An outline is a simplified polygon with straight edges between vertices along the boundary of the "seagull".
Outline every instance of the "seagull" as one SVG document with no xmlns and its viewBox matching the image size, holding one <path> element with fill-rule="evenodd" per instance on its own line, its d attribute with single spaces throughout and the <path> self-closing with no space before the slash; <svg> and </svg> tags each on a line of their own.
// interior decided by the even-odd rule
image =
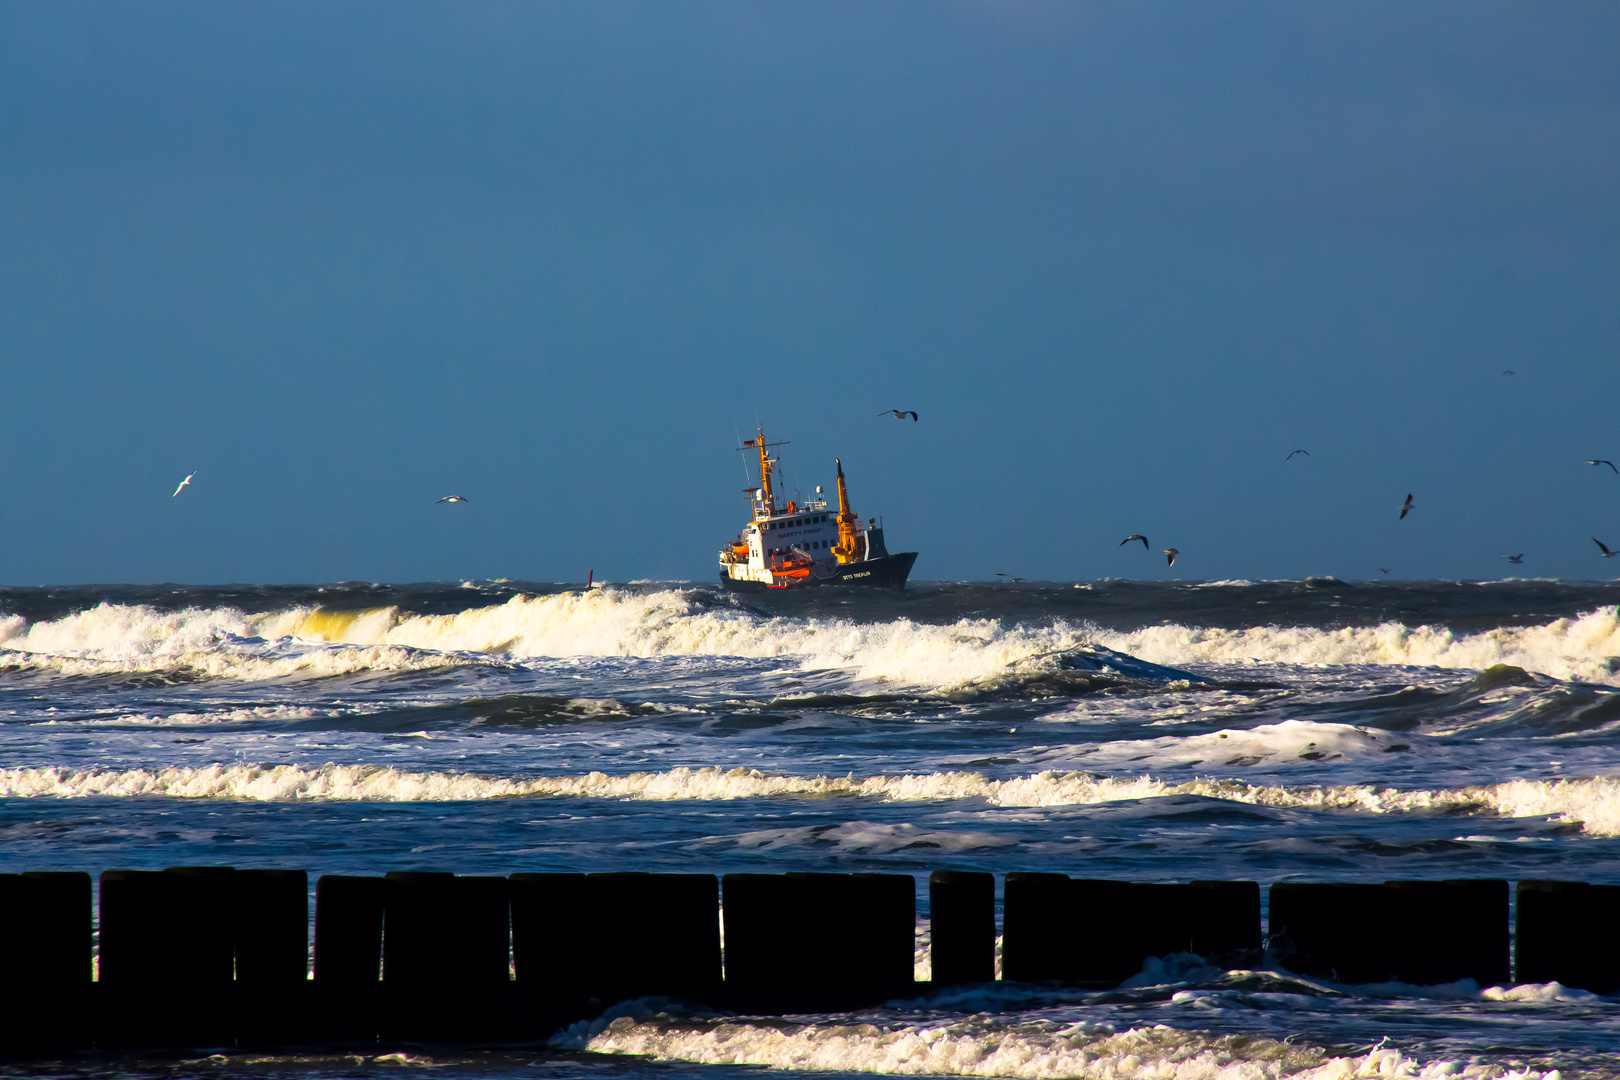
<svg viewBox="0 0 1620 1080">
<path fill-rule="evenodd" d="M 1525 553 L 1519 553 L 1521 554 L 1504 556 L 1507 561 L 1513 564 L 1522 564 L 1523 554 Z"/>
<path fill-rule="evenodd" d="M 1145 550 L 1150 550 L 1148 538 L 1141 534 L 1132 534 L 1121 541 L 1119 546 L 1123 546 L 1133 541 L 1142 541 Z"/>
<path fill-rule="evenodd" d="M 1516 373 L 1511 369 L 1505 369 L 1502 374 L 1505 376 L 1512 376 Z"/>
<path fill-rule="evenodd" d="M 918 415 L 915 411 L 891 409 L 879 413 L 878 416 L 891 415 L 895 416 L 895 418 L 903 420 L 908 416 L 915 422 L 918 420 Z"/>
<path fill-rule="evenodd" d="M 452 503 L 461 502 L 469 502 L 470 499 L 462 495 L 449 495 L 437 500 L 437 503 L 443 503 L 448 502 Z"/>
<path fill-rule="evenodd" d="M 1617 469 L 1613 462 L 1605 459 L 1588 459 L 1586 463 L 1593 466 L 1603 465 L 1607 465 L 1617 473 L 1620 473 L 1620 469 Z"/>
<path fill-rule="evenodd" d="M 1414 508 L 1413 501 L 1413 495 L 1409 492 L 1405 501 L 1400 508 L 1400 512 L 1399 519 L 1403 519 L 1410 510 Z"/>
<path fill-rule="evenodd" d="M 172 497 L 178 496 L 183 488 L 190 485 L 196 473 L 193 471 L 184 478 L 175 490 Z"/>
<path fill-rule="evenodd" d="M 1006 577 L 1007 578 L 1014 583 L 1019 583 L 1027 579 L 1006 574 L 1001 572 L 997 572 L 996 576 Z"/>
<path fill-rule="evenodd" d="M 1168 565 L 1172 567 L 1179 552 L 1179 549 L 1171 548 L 1163 549 L 1162 553 L 1166 554 L 1168 559 Z"/>
<path fill-rule="evenodd" d="M 1300 449 L 1296 449 L 1289 454 L 1284 460 L 1290 460 L 1293 456 L 1302 454 L 1306 456 L 1310 456 L 1307 450 Z"/>
<path fill-rule="evenodd" d="M 1387 575 L 1392 571 L 1388 568 L 1379 568 L 1384 575 Z"/>
<path fill-rule="evenodd" d="M 1601 550 L 1602 553 L 1601 558 L 1612 558 L 1620 554 L 1620 552 L 1612 551 L 1600 541 L 1593 537 L 1593 541 Z"/>
</svg>

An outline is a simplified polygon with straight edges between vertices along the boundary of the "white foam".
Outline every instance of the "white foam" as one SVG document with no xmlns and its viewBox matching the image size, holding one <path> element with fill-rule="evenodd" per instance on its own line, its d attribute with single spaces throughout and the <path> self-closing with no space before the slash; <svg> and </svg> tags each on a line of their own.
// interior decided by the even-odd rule
<svg viewBox="0 0 1620 1080">
<path fill-rule="evenodd" d="M 969 772 L 853 777 L 770 775 L 747 769 L 689 768 L 614 776 L 598 772 L 572 776 L 519 778 L 451 772 L 409 772 L 376 765 L 329 765 L 218 765 L 150 770 L 18 768 L 0 770 L 0 797 L 152 796 L 278 800 L 452 801 L 518 797 L 565 797 L 661 801 L 688 800 L 720 801 L 777 796 L 841 796 L 907 801 L 972 798 L 1007 807 L 1051 807 L 1183 795 L 1278 807 L 1392 813 L 1434 810 L 1492 812 L 1508 817 L 1551 817 L 1561 822 L 1580 823 L 1587 835 L 1620 836 L 1620 779 L 1606 777 L 1544 781 L 1519 781 L 1452 789 L 1400 789 L 1363 785 L 1268 786 L 1233 780 L 1197 779 L 1176 784 L 1151 777 L 1093 778 L 1085 774 L 1048 772 L 997 781 Z M 865 823 L 853 822 L 839 840 L 875 844 L 900 841 L 909 835 L 902 830 L 880 835 Z M 977 833 L 939 834 L 951 843 L 979 844 Z"/>
<path fill-rule="evenodd" d="M 1091 769 L 1131 765 L 1143 769 L 1196 766 L 1246 768 L 1263 766 L 1269 769 L 1288 766 L 1309 767 L 1318 763 L 1380 760 L 1389 752 L 1425 753 L 1427 739 L 1348 725 L 1294 720 L 1244 729 L 1230 729 L 1191 736 L 1166 736 L 1149 740 L 1124 740 L 1056 749 L 1039 761 L 1048 765 L 1082 757 Z"/>
<path fill-rule="evenodd" d="M 925 916 L 920 916 L 915 919 L 914 928 L 913 976 L 915 981 L 928 982 L 932 980 L 931 954 L 931 920 Z"/>
<path fill-rule="evenodd" d="M 281 672 L 341 673 L 367 666 L 390 668 L 461 662 L 474 655 L 533 657 L 692 655 L 790 659 L 803 669 L 843 668 L 859 678 L 909 685 L 945 687 L 1007 677 L 1010 664 L 1027 673 L 1059 662 L 1027 658 L 1092 642 L 1164 665 L 1249 663 L 1422 665 L 1475 670 L 1504 662 L 1560 677 L 1620 684 L 1609 658 L 1620 655 L 1620 610 L 1613 606 L 1536 627 L 1504 628 L 1459 637 L 1442 628 L 1389 623 L 1376 627 L 1327 630 L 1306 627 L 1212 630 L 1171 624 L 1123 633 L 1059 621 L 1043 627 L 1007 626 L 994 619 L 964 619 L 940 626 L 909 621 L 858 623 L 842 619 L 765 617 L 719 602 L 699 590 L 624 591 L 608 588 L 543 596 L 516 596 L 505 603 L 443 615 L 412 615 L 388 607 L 346 612 L 301 608 L 250 616 L 233 609 L 192 609 L 169 613 L 143 606 L 107 604 L 58 619 L 29 624 L 14 616 L 0 617 L 0 650 L 8 661 L 78 673 L 187 667 L 218 677 L 274 678 Z M 245 638 L 286 643 L 276 656 L 256 655 Z"/>
<path fill-rule="evenodd" d="M 486 662 L 486 658 L 426 651 L 391 643 L 327 644 L 321 638 L 305 639 L 292 633 L 319 614 L 306 609 L 250 617 L 232 609 L 190 609 L 165 613 L 146 606 L 105 604 L 58 619 L 29 624 L 13 616 L 0 621 L 0 666 L 81 675 L 176 671 L 213 678 L 258 680 L 339 675 L 372 670 L 415 670 L 461 664 Z M 359 626 L 383 624 L 393 618 L 384 612 L 353 620 Z"/>
<path fill-rule="evenodd" d="M 1555 981 L 1544 984 L 1522 984 L 1509 987 L 1489 987 L 1479 993 L 1483 999 L 1496 1001 L 1515 1001 L 1581 1003 L 1598 1001 L 1598 995 L 1588 991 L 1566 987 Z"/>
<path fill-rule="evenodd" d="M 284 705 L 264 705 L 250 707 L 226 708 L 210 711 L 182 711 L 159 714 L 129 712 L 112 715 L 75 716 L 64 720 L 51 718 L 30 721 L 42 727 L 64 724 L 77 728 L 86 726 L 115 728 L 122 727 L 153 728 L 174 727 L 221 726 L 235 724 L 280 723 L 330 716 L 326 711 L 308 707 Z"/>
<path fill-rule="evenodd" d="M 1612 684 L 1620 683 L 1609 661 L 1620 654 L 1620 607 L 1606 606 L 1576 618 L 1565 618 L 1535 627 L 1499 628 L 1474 634 L 1456 635 L 1441 626 L 1410 627 L 1395 621 L 1372 627 L 1337 629 L 1259 627 L 1239 630 L 1205 629 L 1176 625 L 1155 626 L 1128 633 L 1102 633 L 1096 639 L 1101 643 L 1157 664 L 1239 663 L 1254 661 L 1293 664 L 1359 665 L 1409 665 L 1478 670 L 1497 664 L 1508 664 L 1560 678 Z"/>
<path fill-rule="evenodd" d="M 1550 1080 L 1556 1073 L 1504 1072 L 1499 1066 L 1440 1061 L 1421 1063 L 1393 1049 L 1373 1049 L 1359 1056 L 1333 1057 L 1318 1048 L 1263 1038 L 1156 1026 L 1117 1032 L 1091 1024 L 1024 1023 L 999 1029 L 972 1018 L 957 1024 L 910 1025 L 848 1021 L 797 1025 L 678 1020 L 663 1014 L 650 1017 L 611 1014 L 595 1024 L 578 1024 L 552 1041 L 558 1047 L 708 1064 L 745 1064 L 795 1070 L 893 1074 L 1033 1078 L 1081 1077 L 1101 1080 L 1349 1080 L 1356 1077 L 1404 1077 L 1432 1080 L 1442 1077 Z"/>
</svg>

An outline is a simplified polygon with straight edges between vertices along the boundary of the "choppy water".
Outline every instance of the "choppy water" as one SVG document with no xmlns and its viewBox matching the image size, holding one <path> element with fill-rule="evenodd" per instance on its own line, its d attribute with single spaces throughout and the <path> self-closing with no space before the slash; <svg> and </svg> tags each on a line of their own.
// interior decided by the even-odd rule
<svg viewBox="0 0 1620 1080">
<path fill-rule="evenodd" d="M 918 874 L 921 902 L 931 869 L 1045 870 L 1138 880 L 1559 877 L 1620 883 L 1620 775 L 1620 584 L 1547 582 L 914 584 L 904 596 L 830 592 L 738 600 L 707 587 L 646 583 L 591 592 L 527 583 L 194 588 L 129 586 L 0 590 L 0 857 L 6 870 L 139 868 L 186 864 L 293 865 L 320 872 L 688 869 L 692 871 L 870 869 Z M 185 1072 L 368 1074 L 404 1066 L 523 1075 L 730 1071 L 745 1062 L 796 1070 L 1033 1076 L 1252 1077 L 1541 1072 L 1603 1077 L 1620 1072 L 1620 1004 L 1559 987 L 1335 988 L 1276 974 L 1181 967 L 1153 968 L 1109 994 L 1057 993 L 1009 984 L 902 1004 L 868 1015 L 764 1023 L 629 1003 L 542 1054 L 195 1061 Z M 1087 662 L 1082 645 L 1109 649 L 1195 676 Z M 174 1070 L 175 1062 L 59 1067 L 63 1072 Z"/>
</svg>

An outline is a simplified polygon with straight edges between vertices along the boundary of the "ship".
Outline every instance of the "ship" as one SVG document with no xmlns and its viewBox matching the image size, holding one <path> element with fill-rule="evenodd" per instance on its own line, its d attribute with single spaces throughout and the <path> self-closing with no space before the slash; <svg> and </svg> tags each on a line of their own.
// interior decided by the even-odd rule
<svg viewBox="0 0 1620 1080">
<path fill-rule="evenodd" d="M 744 489 L 752 517 L 745 530 L 719 551 L 720 583 L 728 590 L 745 592 L 833 585 L 903 589 L 918 553 L 888 554 L 880 519 L 870 517 L 864 524 L 851 509 L 841 460 L 835 458 L 837 511 L 831 509 L 817 486 L 815 499 L 778 504 L 773 479 L 780 464 L 769 450 L 787 443 L 767 443 L 762 427 L 754 439 L 746 440 L 739 450 L 758 452 L 760 484 Z"/>
</svg>

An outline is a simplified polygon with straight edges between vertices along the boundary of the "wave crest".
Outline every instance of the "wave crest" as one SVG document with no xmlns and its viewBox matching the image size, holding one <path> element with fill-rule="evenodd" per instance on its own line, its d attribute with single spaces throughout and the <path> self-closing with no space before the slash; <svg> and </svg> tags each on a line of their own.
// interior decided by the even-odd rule
<svg viewBox="0 0 1620 1080">
<path fill-rule="evenodd" d="M 134 673 L 179 672 L 191 677 L 260 681 L 302 676 L 322 677 L 380 670 L 406 671 L 489 662 L 489 657 L 426 650 L 402 644 L 377 641 L 328 643 L 323 636 L 304 637 L 296 633 L 309 618 L 319 622 L 320 610 L 301 609 L 251 617 L 233 609 L 186 609 L 168 613 L 143 605 L 104 604 L 71 615 L 30 625 L 15 616 L 0 619 L 0 669 L 45 672 L 69 676 L 99 676 Z M 361 622 L 355 618 L 346 620 L 351 627 Z"/>
<path fill-rule="evenodd" d="M 1318 1048 L 1252 1036 L 1154 1026 L 1116 1032 L 1095 1024 L 1026 1023 L 1002 1028 L 975 1021 L 947 1025 L 909 1026 L 852 1021 L 792 1025 L 676 1019 L 661 1013 L 651 1017 L 614 1016 L 594 1024 L 579 1024 L 551 1041 L 557 1047 L 711 1064 L 749 1064 L 804 1071 L 870 1072 L 883 1074 L 1037 1078 L 1080 1077 L 1108 1080 L 1340 1080 L 1351 1077 L 1500 1077 L 1500 1067 L 1446 1062 L 1421 1064 L 1393 1049 L 1376 1049 L 1359 1056 L 1333 1057 Z M 1517 1080 L 1531 1080 L 1545 1074 L 1529 1071 L 1511 1074 Z"/>
<path fill-rule="evenodd" d="M 1502 627 L 1474 634 L 1456 635 L 1442 626 L 1409 627 L 1395 621 L 1372 627 L 1327 630 L 1305 627 L 1263 627 L 1233 630 L 1164 625 L 1121 634 L 1102 634 L 1099 640 L 1111 647 L 1159 664 L 1226 664 L 1256 662 L 1311 665 L 1407 665 L 1479 670 L 1504 663 L 1560 678 L 1612 684 L 1620 667 L 1620 607 L 1609 605 L 1575 618 L 1563 618 L 1534 627 Z"/>
<path fill-rule="evenodd" d="M 71 674 L 189 668 L 208 676 L 266 679 L 309 670 L 326 675 L 364 669 L 409 669 L 492 657 L 685 656 L 785 657 L 808 669 L 844 668 L 858 678 L 916 686 L 949 687 L 1006 680 L 1013 665 L 1021 675 L 1058 668 L 1054 654 L 1090 643 L 1168 666 L 1267 663 L 1315 665 L 1413 665 L 1476 670 L 1505 663 L 1564 679 L 1620 684 L 1620 607 L 1612 606 L 1534 627 L 1502 628 L 1460 636 L 1442 627 L 1393 623 L 1361 628 L 1262 627 L 1233 630 L 1166 624 L 1123 633 L 1060 620 L 1036 627 L 977 617 L 933 625 L 903 618 L 870 624 L 835 618 L 763 616 L 700 590 L 607 591 L 514 597 L 504 603 L 442 615 L 410 614 L 391 607 L 346 611 L 302 607 L 252 616 L 226 608 L 163 612 L 147 606 L 108 604 L 31 625 L 16 616 L 0 617 L 0 652 L 11 666 L 51 669 Z"/>
<path fill-rule="evenodd" d="M 614 776 L 598 772 L 569 776 L 520 778 L 453 772 L 410 772 L 377 765 L 216 765 L 148 770 L 17 768 L 0 770 L 0 797 L 149 796 L 262 800 L 458 801 L 522 797 L 562 797 L 660 801 L 719 801 L 774 797 L 851 797 L 903 801 L 978 799 L 1002 807 L 1056 807 L 1186 795 L 1271 807 L 1397 813 L 1434 810 L 1492 812 L 1507 817 L 1548 817 L 1580 825 L 1588 836 L 1620 836 L 1620 778 L 1603 777 L 1541 781 L 1524 780 L 1459 788 L 1405 790 L 1367 785 L 1265 786 L 1237 780 L 1200 779 L 1174 784 L 1150 777 L 1094 778 L 1082 773 L 1047 772 L 997 781 L 971 771 L 854 778 L 769 775 L 750 769 L 688 768 Z"/>
</svg>

